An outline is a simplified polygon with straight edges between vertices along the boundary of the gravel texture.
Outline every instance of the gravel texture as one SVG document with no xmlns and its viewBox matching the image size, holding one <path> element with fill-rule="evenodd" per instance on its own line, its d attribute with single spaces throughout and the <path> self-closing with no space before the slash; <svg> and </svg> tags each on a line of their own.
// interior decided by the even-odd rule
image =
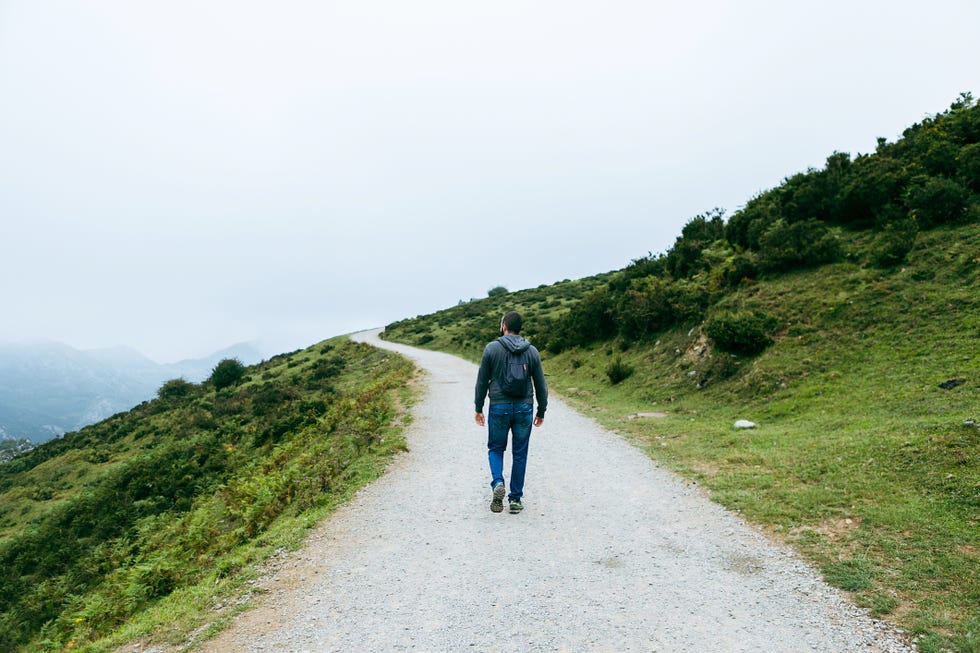
<svg viewBox="0 0 980 653">
<path fill-rule="evenodd" d="M 473 423 L 472 395 L 477 367 L 456 357 L 382 342 L 374 330 L 353 337 L 406 354 L 427 371 L 426 391 L 407 433 L 410 451 L 398 457 L 384 477 L 364 489 L 313 532 L 305 547 L 280 560 L 275 571 L 260 583 L 264 591 L 257 607 L 242 614 L 226 631 L 200 648 L 208 652 L 325 651 L 525 651 L 912 652 L 896 629 L 868 617 L 784 546 L 771 542 L 736 516 L 708 500 L 698 487 L 664 470 L 613 433 L 571 410 L 554 394 L 543 426 L 532 431 L 523 513 L 491 513 L 485 430 Z"/>
</svg>

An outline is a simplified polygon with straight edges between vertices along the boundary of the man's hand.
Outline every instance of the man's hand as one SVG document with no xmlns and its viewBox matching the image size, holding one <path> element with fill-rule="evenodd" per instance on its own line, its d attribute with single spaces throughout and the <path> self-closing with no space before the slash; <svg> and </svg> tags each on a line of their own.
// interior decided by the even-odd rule
<svg viewBox="0 0 980 653">
<path fill-rule="evenodd" d="M 485 418 L 483 413 L 481 413 L 477 412 L 476 414 L 475 412 L 475 420 L 476 424 L 482 427 L 485 426 Z"/>
<path fill-rule="evenodd" d="M 541 427 L 544 421 L 544 417 L 535 417 L 533 423 L 535 427 Z"/>
</svg>

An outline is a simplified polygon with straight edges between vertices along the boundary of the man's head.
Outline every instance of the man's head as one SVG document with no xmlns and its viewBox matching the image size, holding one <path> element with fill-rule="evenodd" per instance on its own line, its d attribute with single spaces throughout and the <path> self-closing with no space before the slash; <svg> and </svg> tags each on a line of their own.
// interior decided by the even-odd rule
<svg viewBox="0 0 980 653">
<path fill-rule="evenodd" d="M 507 332 L 513 334 L 519 334 L 523 324 L 523 319 L 521 315 L 515 311 L 511 311 L 504 315 L 501 321 L 501 330 L 506 329 Z"/>
</svg>

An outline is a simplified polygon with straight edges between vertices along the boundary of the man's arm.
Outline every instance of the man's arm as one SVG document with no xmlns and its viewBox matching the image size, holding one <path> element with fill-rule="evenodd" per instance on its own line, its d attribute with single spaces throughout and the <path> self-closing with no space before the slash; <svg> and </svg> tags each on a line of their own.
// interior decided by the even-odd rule
<svg viewBox="0 0 980 653">
<path fill-rule="evenodd" d="M 537 402 L 535 425 L 540 425 L 539 420 L 543 421 L 548 403 L 548 389 L 539 354 L 535 348 L 534 353 L 534 363 L 532 367 L 532 376 L 535 398 Z"/>
<path fill-rule="evenodd" d="M 475 420 L 478 425 L 485 426 L 485 419 L 483 413 L 483 409 L 489 387 L 491 375 L 491 363 L 489 349 L 489 344 L 484 351 L 479 369 L 475 386 L 475 395 L 474 399 L 475 407 Z"/>
</svg>

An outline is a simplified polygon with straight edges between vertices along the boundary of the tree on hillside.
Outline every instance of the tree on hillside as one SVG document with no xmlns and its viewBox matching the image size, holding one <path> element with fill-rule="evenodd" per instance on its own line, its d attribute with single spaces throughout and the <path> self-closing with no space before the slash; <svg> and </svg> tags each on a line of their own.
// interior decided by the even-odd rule
<svg viewBox="0 0 980 653">
<path fill-rule="evenodd" d="M 245 366 L 236 358 L 222 359 L 213 370 L 209 380 L 214 386 L 216 391 L 232 385 L 240 381 L 245 376 Z"/>
<path fill-rule="evenodd" d="M 503 286 L 497 286 L 492 288 L 488 292 L 488 297 L 492 298 L 495 297 L 505 295 L 509 292 L 507 288 Z"/>
<path fill-rule="evenodd" d="M 163 400 L 167 399 L 180 398 L 186 397 L 193 391 L 194 385 L 182 378 L 175 378 L 166 382 L 159 388 L 157 393 L 158 397 Z"/>
<path fill-rule="evenodd" d="M 702 256 L 702 252 L 716 241 L 723 239 L 725 235 L 724 216 L 724 209 L 716 208 L 706 213 L 699 215 L 692 219 L 683 227 L 681 235 L 677 238 L 674 245 L 666 256 L 666 266 L 668 270 L 675 279 L 686 278 L 707 267 Z"/>
</svg>

